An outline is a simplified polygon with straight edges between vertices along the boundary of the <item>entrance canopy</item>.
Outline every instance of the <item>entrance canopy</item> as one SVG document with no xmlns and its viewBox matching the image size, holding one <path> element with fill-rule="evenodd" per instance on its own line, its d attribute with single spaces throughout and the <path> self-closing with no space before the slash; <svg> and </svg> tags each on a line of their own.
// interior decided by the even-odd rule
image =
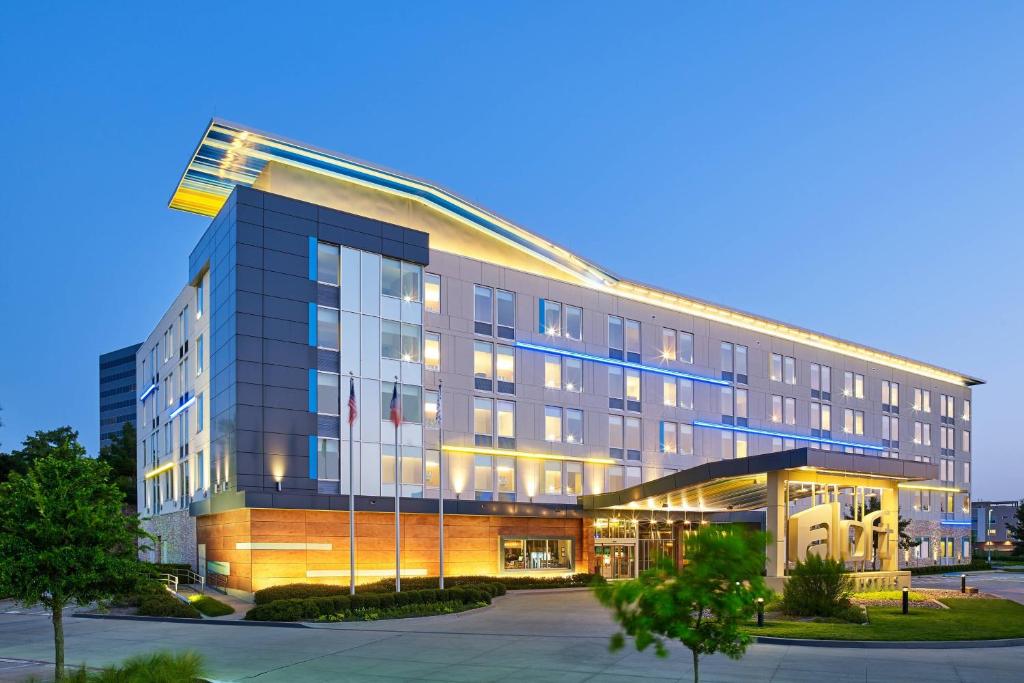
<svg viewBox="0 0 1024 683">
<path fill-rule="evenodd" d="M 822 474 L 831 482 L 840 484 L 848 477 L 852 484 L 864 485 L 866 480 L 878 480 L 879 487 L 918 488 L 938 489 L 911 483 L 937 479 L 939 474 L 936 464 L 851 454 L 807 448 L 800 448 L 744 458 L 709 462 L 632 487 L 608 493 L 580 496 L 579 501 L 585 511 L 608 510 L 658 509 L 664 511 L 695 511 L 712 512 L 765 509 L 769 506 L 769 476 L 785 471 L 791 476 L 796 472 L 818 480 Z"/>
</svg>

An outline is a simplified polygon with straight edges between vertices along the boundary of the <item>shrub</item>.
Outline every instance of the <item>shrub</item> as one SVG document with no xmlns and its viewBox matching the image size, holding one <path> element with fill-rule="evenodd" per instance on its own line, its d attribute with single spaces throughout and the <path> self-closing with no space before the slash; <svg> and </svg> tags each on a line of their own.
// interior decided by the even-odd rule
<svg viewBox="0 0 1024 683">
<path fill-rule="evenodd" d="M 64 680 L 70 683 L 124 683 L 128 681 L 145 681 L 149 683 L 173 683 L 199 681 L 205 675 L 202 656 L 194 652 L 173 653 L 160 652 L 149 655 L 141 655 L 130 658 L 119 666 L 109 666 L 98 672 L 88 672 L 84 667 L 66 675 Z"/>
<path fill-rule="evenodd" d="M 785 586 L 782 602 L 783 611 L 788 614 L 802 616 L 834 617 L 849 607 L 854 583 L 841 561 L 822 558 L 812 554 L 803 562 L 798 562 L 790 574 Z"/>
<path fill-rule="evenodd" d="M 486 603 L 463 603 L 456 601 L 429 601 L 427 602 L 401 605 L 385 608 L 361 608 L 347 610 L 339 613 L 325 615 L 317 618 L 317 622 L 362 621 L 373 621 L 379 619 L 388 619 L 437 615 L 455 613 L 482 606 Z"/>
<path fill-rule="evenodd" d="M 341 595 L 281 599 L 258 605 L 247 613 L 245 619 L 259 621 L 292 621 L 315 620 L 323 617 L 351 612 L 374 610 L 386 614 L 388 610 L 408 608 L 419 605 L 450 602 L 464 605 L 481 603 L 490 604 L 492 595 L 500 588 L 500 584 L 485 587 L 469 585 L 444 590 L 434 589 L 404 591 L 400 593 L 359 593 L 353 596 L 347 594 Z"/>
<path fill-rule="evenodd" d="M 145 616 L 191 618 L 196 619 L 201 618 L 199 612 L 192 606 L 183 602 L 160 586 L 158 590 L 144 593 L 139 596 L 137 614 Z"/>
<path fill-rule="evenodd" d="M 216 617 L 234 613 L 234 608 L 223 602 L 206 595 L 194 595 L 189 598 L 189 603 L 205 616 Z"/>
</svg>

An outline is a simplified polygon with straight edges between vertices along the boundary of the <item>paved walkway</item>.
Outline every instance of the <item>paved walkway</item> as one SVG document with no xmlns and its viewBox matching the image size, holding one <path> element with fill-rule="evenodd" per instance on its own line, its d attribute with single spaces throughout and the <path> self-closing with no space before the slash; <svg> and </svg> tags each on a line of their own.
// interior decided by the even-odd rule
<svg viewBox="0 0 1024 683">
<path fill-rule="evenodd" d="M 606 612 L 589 593 L 548 591 L 504 596 L 491 607 L 458 615 L 360 624 L 330 624 L 308 629 L 217 624 L 187 624 L 70 618 L 66 619 L 68 664 L 106 665 L 136 654 L 160 649 L 200 651 L 207 659 L 212 676 L 221 681 L 499 681 L 621 683 L 644 680 L 692 681 L 688 652 L 675 645 L 665 660 L 630 648 L 614 654 L 607 651 L 608 635 L 615 630 Z M 1024 648 L 925 650 L 866 650 L 754 645 L 739 662 L 718 656 L 702 659 L 702 679 L 705 683 L 808 682 L 926 681 L 937 683 L 1019 682 L 1024 665 Z M 28 672 L 2 660 L 52 661 L 52 635 L 48 619 L 40 614 L 0 614 L 0 680 L 23 680 Z"/>
<path fill-rule="evenodd" d="M 971 572 L 967 574 L 967 586 L 978 587 L 980 591 L 992 594 L 1024 604 L 1024 573 L 993 571 L 985 572 Z M 924 588 L 945 588 L 959 590 L 960 586 L 960 573 L 948 575 L 933 575 L 912 577 L 912 585 Z"/>
</svg>

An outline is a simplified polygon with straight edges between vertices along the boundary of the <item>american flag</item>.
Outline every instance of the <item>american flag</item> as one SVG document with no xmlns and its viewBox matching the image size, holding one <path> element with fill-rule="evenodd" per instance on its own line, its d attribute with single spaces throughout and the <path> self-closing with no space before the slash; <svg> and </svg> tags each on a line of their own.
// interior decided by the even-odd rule
<svg viewBox="0 0 1024 683">
<path fill-rule="evenodd" d="M 350 392 L 348 402 L 348 422 L 351 427 L 356 420 L 358 413 L 356 396 L 354 386 L 354 379 L 350 377 Z"/>
<path fill-rule="evenodd" d="M 390 405 L 390 419 L 397 429 L 402 420 L 401 409 L 397 392 L 397 381 L 393 387 L 393 392 Z"/>
</svg>

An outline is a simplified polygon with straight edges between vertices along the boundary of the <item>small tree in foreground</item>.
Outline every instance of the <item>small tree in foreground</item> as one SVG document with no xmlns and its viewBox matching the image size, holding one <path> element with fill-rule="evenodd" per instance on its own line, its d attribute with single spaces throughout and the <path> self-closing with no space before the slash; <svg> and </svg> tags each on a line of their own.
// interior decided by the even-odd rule
<svg viewBox="0 0 1024 683">
<path fill-rule="evenodd" d="M 141 566 L 137 559 L 137 543 L 144 534 L 136 517 L 122 514 L 123 494 L 111 480 L 109 466 L 85 456 L 85 451 L 72 435 L 67 434 L 34 459 L 25 474 L 14 474 L 0 489 L 0 591 L 26 604 L 43 604 L 52 614 L 55 648 L 55 680 L 64 680 L 63 608 L 73 603 L 80 605 L 109 598 L 132 588 L 140 575 Z"/>
<path fill-rule="evenodd" d="M 757 598 L 768 599 L 771 594 L 762 577 L 767 539 L 765 534 L 738 528 L 716 526 L 702 528 L 684 539 L 686 565 L 678 569 L 670 558 L 661 557 L 653 568 L 642 572 L 637 579 L 619 583 L 609 583 L 595 588 L 598 599 L 611 609 L 622 630 L 611 638 L 610 649 L 614 651 L 624 647 L 624 634 L 632 636 L 639 652 L 653 644 L 657 656 L 668 656 L 664 640 L 678 640 L 691 651 L 695 683 L 699 680 L 699 656 L 720 652 L 734 659 L 741 658 L 752 638 L 740 629 L 755 615 Z"/>
<path fill-rule="evenodd" d="M 1022 500 L 1016 509 L 1015 515 L 1011 523 L 1005 524 L 1014 544 L 1013 555 L 1024 555 L 1024 500 Z"/>
</svg>

